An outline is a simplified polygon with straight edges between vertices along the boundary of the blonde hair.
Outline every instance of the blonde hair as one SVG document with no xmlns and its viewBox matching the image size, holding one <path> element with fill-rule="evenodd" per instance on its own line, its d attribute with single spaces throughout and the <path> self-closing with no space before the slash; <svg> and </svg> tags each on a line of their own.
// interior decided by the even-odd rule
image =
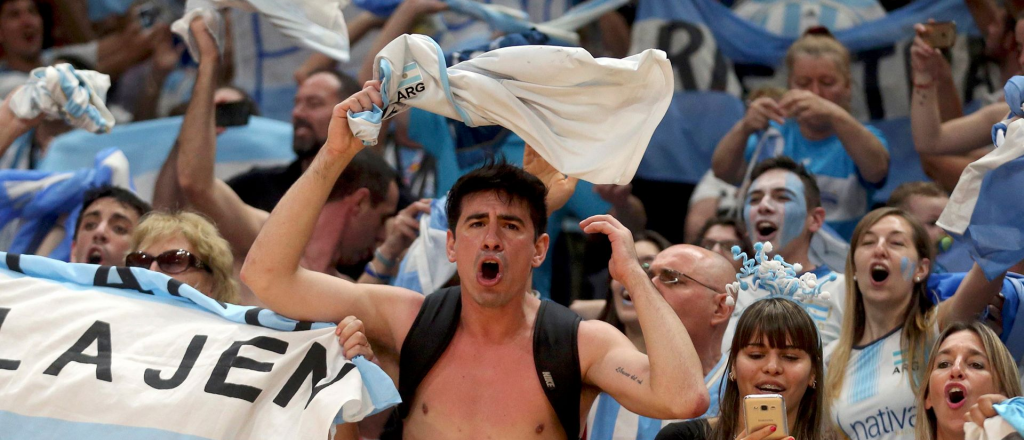
<svg viewBox="0 0 1024 440">
<path fill-rule="evenodd" d="M 1017 366 L 1012 355 L 994 332 L 982 323 L 975 321 L 970 322 L 955 322 L 945 329 L 932 346 L 930 353 L 937 353 L 944 341 L 950 336 L 956 333 L 967 331 L 974 333 L 980 339 L 990 366 L 989 370 L 993 372 L 993 379 L 1000 394 L 1010 398 L 1022 395 Z M 935 438 L 936 417 L 934 411 L 925 409 L 925 403 L 929 390 L 931 372 L 935 369 L 936 356 L 932 356 L 925 377 L 926 383 L 917 394 L 917 409 L 916 438 L 920 440 L 931 440 Z"/>
<path fill-rule="evenodd" d="M 853 346 L 861 339 L 864 333 L 866 319 L 862 293 L 855 279 L 856 272 L 854 254 L 862 238 L 875 223 L 888 216 L 897 216 L 907 221 L 913 232 L 913 243 L 920 260 L 927 259 L 932 260 L 934 252 L 926 231 L 920 223 L 904 211 L 897 208 L 887 207 L 869 212 L 857 225 L 851 238 L 846 267 L 846 298 L 840 336 L 831 358 L 827 371 L 827 384 L 829 395 L 834 399 L 840 396 Z M 913 285 L 910 304 L 904 314 L 900 344 L 905 364 L 910 366 L 908 380 L 915 393 L 918 391 L 920 372 L 915 375 L 914 366 L 926 359 L 925 346 L 929 337 L 928 330 L 934 318 L 933 305 L 927 294 L 927 275 Z"/>
<path fill-rule="evenodd" d="M 154 211 L 144 216 L 133 230 L 130 253 L 150 245 L 157 240 L 181 234 L 191 245 L 197 258 L 210 267 L 213 278 L 212 292 L 201 292 L 216 300 L 227 303 L 238 303 L 238 287 L 233 275 L 234 258 L 229 244 L 219 233 L 215 225 L 205 217 L 189 211 L 181 211 L 173 213 Z"/>
<path fill-rule="evenodd" d="M 851 56 L 849 50 L 831 35 L 813 34 L 805 33 L 790 46 L 785 57 L 785 65 L 790 75 L 792 75 L 795 58 L 799 55 L 805 55 L 811 57 L 831 57 L 835 62 L 838 73 L 850 84 L 852 80 L 851 67 Z"/>
</svg>

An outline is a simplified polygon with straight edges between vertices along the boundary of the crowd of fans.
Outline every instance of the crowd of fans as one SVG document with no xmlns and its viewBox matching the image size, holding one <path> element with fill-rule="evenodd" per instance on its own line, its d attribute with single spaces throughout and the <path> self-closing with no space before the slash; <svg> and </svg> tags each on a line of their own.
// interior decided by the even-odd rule
<svg viewBox="0 0 1024 440">
<path fill-rule="evenodd" d="M 777 429 L 797 439 L 963 439 L 965 422 L 995 416 L 991 405 L 1023 394 L 1003 301 L 1024 292 L 1014 275 L 986 276 L 963 247 L 936 224 L 964 167 L 992 150 L 991 126 L 1007 119 L 1008 107 L 997 90 L 975 112 L 965 113 L 944 52 L 929 45 L 931 27 L 919 23 L 910 51 L 913 84 L 909 104 L 913 144 L 931 181 L 903 183 L 881 207 L 874 198 L 892 171 L 889 143 L 881 131 L 851 114 L 851 54 L 825 27 L 809 27 L 785 55 L 786 89 L 749 89 L 746 112 L 716 144 L 709 171 L 686 204 L 666 185 L 655 198 L 628 185 L 593 185 L 563 176 L 530 148 L 489 151 L 446 188 L 436 158 L 409 136 L 425 119 L 406 113 L 390 121 L 377 146 L 364 148 L 343 125 L 344 114 L 382 105 L 379 82 L 372 81 L 372 56 L 396 36 L 430 27 L 430 17 L 449 7 L 440 0 L 403 0 L 390 17 L 351 12 L 350 39 L 371 48 L 363 58 L 344 65 L 317 53 L 295 68 L 291 163 L 245 170 L 224 180 L 218 170 L 218 139 L 233 128 L 218 125 L 218 113 L 229 107 L 255 117 L 261 112 L 250 91 L 233 83 L 233 57 L 245 56 L 247 41 L 219 40 L 200 19 L 190 23 L 194 61 L 164 21 L 148 22 L 137 4 L 121 14 L 90 22 L 79 0 L 0 0 L 0 92 L 8 97 L 0 107 L 0 167 L 33 170 L 49 153 L 54 140 L 72 129 L 61 121 L 19 118 L 10 110 L 10 99 L 35 68 L 61 63 L 110 75 L 114 84 L 107 103 L 120 125 L 181 115 L 180 129 L 147 201 L 125 187 L 101 186 L 85 190 L 72 231 L 62 231 L 69 212 L 38 240 L 33 253 L 47 255 L 71 233 L 70 262 L 135 267 L 161 272 L 221 302 L 267 307 L 294 319 L 338 322 L 343 345 L 355 332 L 373 344 L 377 361 L 399 386 L 405 401 L 384 429 L 387 414 L 337 430 L 336 438 L 388 438 L 396 433 L 417 438 L 505 438 L 676 439 L 772 439 Z M 457 263 L 458 271 L 438 292 L 413 292 L 391 286 L 421 230 L 421 217 L 447 215 L 447 247 L 434 257 Z M 967 0 L 985 39 L 985 61 L 997 65 L 1003 81 L 1020 73 L 1024 62 L 1024 23 L 1011 5 Z M 538 387 L 535 338 L 550 321 L 551 328 L 572 328 L 576 400 L 556 401 Z M 795 278 L 813 274 L 819 293 L 796 300 L 736 285 L 755 276 L 739 254 L 780 257 L 795 269 Z M 582 45 L 597 55 L 623 57 L 635 5 L 626 5 L 584 29 Z M 786 410 L 784 424 L 751 428 L 743 409 L 745 396 L 781 394 Z M 434 358 L 424 325 L 450 332 Z M 674 219 L 654 218 L 663 203 L 690 207 Z M 446 213 L 430 206 L 447 191 Z M 550 309 L 560 302 L 584 319 Z M 191 85 L 185 100 L 172 77 Z M 487 139 L 515 136 L 498 127 Z M 815 244 L 825 238 L 842 245 L 824 249 Z"/>
</svg>

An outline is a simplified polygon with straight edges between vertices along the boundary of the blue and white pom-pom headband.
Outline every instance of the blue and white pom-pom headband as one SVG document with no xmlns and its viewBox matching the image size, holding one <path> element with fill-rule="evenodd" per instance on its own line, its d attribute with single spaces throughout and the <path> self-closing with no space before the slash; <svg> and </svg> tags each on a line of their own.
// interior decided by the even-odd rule
<svg viewBox="0 0 1024 440">
<path fill-rule="evenodd" d="M 752 260 L 737 245 L 731 249 L 735 260 L 743 259 L 743 265 L 740 271 L 736 276 L 737 281 L 731 283 L 726 286 L 726 292 L 733 296 L 737 295 L 740 290 L 765 290 L 772 296 L 786 297 L 798 301 L 810 301 L 816 298 L 827 300 L 831 297 L 829 292 L 822 291 L 823 283 L 837 279 L 836 273 L 831 273 L 823 281 L 819 281 L 816 275 L 809 272 L 797 277 L 802 270 L 802 266 L 798 264 L 793 265 L 786 262 L 779 254 L 772 259 L 768 258 L 767 254 L 773 250 L 770 242 L 754 243 L 755 256 Z M 747 277 L 752 277 L 749 281 L 743 279 Z"/>
</svg>

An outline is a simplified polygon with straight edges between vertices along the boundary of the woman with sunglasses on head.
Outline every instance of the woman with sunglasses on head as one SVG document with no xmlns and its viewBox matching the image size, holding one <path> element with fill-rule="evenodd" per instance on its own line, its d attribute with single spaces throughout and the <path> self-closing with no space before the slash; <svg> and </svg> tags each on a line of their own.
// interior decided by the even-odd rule
<svg viewBox="0 0 1024 440">
<path fill-rule="evenodd" d="M 822 349 L 815 323 L 799 304 L 787 298 L 769 297 L 757 301 L 747 308 L 739 320 L 726 366 L 727 380 L 720 401 L 720 413 L 716 419 L 697 419 L 670 424 L 660 431 L 655 440 L 761 440 L 780 430 L 786 430 L 789 439 L 806 440 L 833 439 L 822 379 L 824 375 Z M 782 396 L 786 410 L 786 426 L 766 426 L 748 433 L 742 404 L 744 397 L 757 394 L 778 394 Z"/>
<path fill-rule="evenodd" d="M 826 384 L 832 400 L 833 418 L 848 438 L 911 439 L 915 437 L 914 418 L 919 423 L 916 393 L 927 379 L 924 369 L 928 362 L 926 348 L 938 335 L 940 329 L 955 322 L 976 320 L 1003 285 L 1003 273 L 990 282 L 976 263 L 950 298 L 936 306 L 930 300 L 927 287 L 934 250 L 926 230 L 915 218 L 898 208 L 881 208 L 867 214 L 854 230 L 846 267 L 846 305 L 840 338 L 825 349 L 830 357 Z"/>
<path fill-rule="evenodd" d="M 979 403 L 983 396 L 992 402 L 997 403 L 1022 394 L 1017 367 L 1012 355 L 994 332 L 982 323 L 976 321 L 967 323 L 959 322 L 947 327 L 938 338 L 930 350 L 931 356 L 922 387 L 917 396 L 917 440 L 961 440 L 965 439 L 964 424 L 970 416 L 969 412 Z"/>
<path fill-rule="evenodd" d="M 143 217 L 133 232 L 130 251 L 126 258 L 126 266 L 141 267 L 165 274 L 192 287 L 215 300 L 228 303 L 238 303 L 238 286 L 233 276 L 233 257 L 229 245 L 211 222 L 199 215 L 191 212 L 183 211 L 175 213 L 152 212 Z"/>
</svg>

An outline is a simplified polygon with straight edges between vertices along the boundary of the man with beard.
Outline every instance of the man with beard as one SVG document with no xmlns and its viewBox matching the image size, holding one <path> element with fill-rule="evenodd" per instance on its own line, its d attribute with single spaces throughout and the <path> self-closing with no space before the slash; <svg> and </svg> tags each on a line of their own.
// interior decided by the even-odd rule
<svg viewBox="0 0 1024 440">
<path fill-rule="evenodd" d="M 745 197 L 743 216 L 750 240 L 755 243 L 770 242 L 772 250 L 768 254 L 769 259 L 779 254 L 787 263 L 802 266 L 798 277 L 806 273 L 814 273 L 821 284 L 834 273 L 837 279 L 825 283 L 823 290 L 830 294 L 828 299 L 814 298 L 799 302 L 813 319 L 818 327 L 823 346 L 839 337 L 845 300 L 845 280 L 842 274 L 835 273 L 825 265 L 815 265 L 808 256 L 811 240 L 825 222 L 825 211 L 821 206 L 821 198 L 817 181 L 804 166 L 785 156 L 780 156 L 760 162 L 751 173 L 751 185 Z M 722 351 L 727 351 L 732 341 L 736 325 L 745 308 L 769 293 L 763 290 L 742 290 L 738 293 L 734 311 L 722 343 Z"/>
<path fill-rule="evenodd" d="M 309 165 L 321 145 L 326 141 L 327 131 L 333 107 L 344 98 L 360 91 L 354 79 L 333 70 L 320 70 L 310 75 L 298 88 L 292 113 L 293 135 L 293 149 L 297 157 L 295 161 L 286 166 L 255 168 L 228 181 L 228 184 L 246 204 L 265 211 L 271 211 L 290 186 L 296 181 Z"/>
<path fill-rule="evenodd" d="M 604 322 L 584 320 L 555 302 L 539 300 L 529 293 L 532 271 L 543 263 L 549 243 L 545 183 L 521 169 L 504 163 L 486 165 L 461 177 L 448 193 L 446 258 L 457 265 L 460 286 L 425 295 L 397 287 L 352 283 L 306 270 L 299 265 L 303 249 L 317 223 L 316 211 L 325 203 L 335 180 L 364 147 L 348 128 L 347 111 L 356 112 L 383 105 L 376 80 L 334 109 L 327 142 L 307 170 L 280 202 L 261 231 L 242 269 L 242 279 L 272 310 L 298 320 L 337 321 L 350 314 L 359 318 L 384 370 L 398 383 L 404 401 L 395 420 L 401 423 L 404 439 L 435 438 L 464 439 L 497 438 L 578 439 L 582 420 L 598 392 L 605 391 L 632 411 L 651 417 L 671 419 L 697 417 L 707 409 L 708 393 L 701 379 L 701 365 L 685 327 L 638 263 L 631 232 L 610 215 L 594 216 L 580 223 L 584 233 L 606 233 L 612 246 L 609 273 L 629 290 L 646 337 L 647 355 L 640 353 L 622 333 Z"/>
<path fill-rule="evenodd" d="M 119 187 L 103 186 L 86 192 L 82 208 L 73 233 L 70 262 L 95 264 L 107 266 L 123 266 L 130 246 L 131 235 L 140 218 L 151 210 L 150 206 L 130 191 Z"/>
<path fill-rule="evenodd" d="M 187 206 L 211 218 L 232 247 L 236 262 L 241 263 L 276 202 L 254 206 L 247 204 L 235 190 L 214 176 L 216 148 L 215 106 L 216 74 L 220 60 L 214 40 L 200 19 L 190 25 L 200 53 L 197 77 L 175 148 L 161 170 L 157 186 L 169 187 L 177 190 L 160 189 L 166 199 L 180 199 L 161 204 Z M 369 151 L 354 159 L 353 166 L 334 186 L 328 202 L 320 212 L 317 227 L 304 253 L 303 268 L 338 276 L 335 266 L 350 265 L 374 256 L 376 272 L 391 266 L 411 240 L 394 234 L 385 240 L 385 221 L 395 214 L 398 198 L 397 174 L 383 160 Z M 325 137 L 332 107 L 341 86 L 336 77 L 323 73 L 310 76 L 300 90 L 294 115 L 296 121 L 295 144 L 299 158 L 292 166 L 296 179 L 310 162 L 310 145 Z M 268 198 L 276 191 L 282 194 L 291 184 L 288 179 L 292 170 L 255 170 L 240 185 L 252 194 L 264 193 Z M 414 217 L 416 212 L 428 209 L 426 202 L 416 202 L 402 212 L 403 216 Z M 252 298 L 243 293 L 243 302 L 251 302 Z M 321 121 L 324 107 L 328 120 Z"/>
</svg>

